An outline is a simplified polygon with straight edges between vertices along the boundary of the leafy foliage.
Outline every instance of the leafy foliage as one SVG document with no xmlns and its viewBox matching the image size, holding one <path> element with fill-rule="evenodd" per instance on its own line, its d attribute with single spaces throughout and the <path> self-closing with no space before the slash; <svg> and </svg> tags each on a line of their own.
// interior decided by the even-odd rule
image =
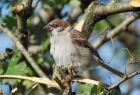
<svg viewBox="0 0 140 95">
<path fill-rule="evenodd" d="M 105 95 L 104 90 L 106 86 L 103 84 L 99 83 L 97 87 L 98 91 L 97 89 L 97 95 Z"/>
<path fill-rule="evenodd" d="M 92 89 L 92 87 L 93 89 L 95 85 L 89 84 L 80 84 L 77 88 L 77 92 L 81 94 L 78 95 L 93 95 L 94 90 L 93 92 Z M 95 92 L 96 92 L 96 91 L 95 90 Z"/>
<path fill-rule="evenodd" d="M 106 21 L 104 20 L 99 21 L 96 25 L 95 28 L 97 31 L 102 31 L 108 27 L 108 25 Z"/>
<path fill-rule="evenodd" d="M 104 90 L 106 86 L 105 85 L 100 83 L 97 85 L 90 84 L 86 83 L 87 84 L 81 84 L 77 87 L 76 91 L 77 89 L 78 95 L 105 95 Z"/>
<path fill-rule="evenodd" d="M 28 68 L 25 62 L 26 61 L 20 61 L 21 57 L 19 56 L 17 52 L 14 52 L 13 56 L 3 61 L 2 66 L 0 73 L 0 74 L 5 75 L 25 75 L 33 73 L 32 72 L 29 67 Z M 16 81 L 18 80 L 10 79 L 3 79 L 2 81 L 3 83 L 8 82 L 11 84 L 16 84 Z"/>
<path fill-rule="evenodd" d="M 69 0 L 47 0 L 47 4 L 51 6 L 56 9 L 60 9 L 64 6 L 62 5 L 68 1 Z"/>
</svg>

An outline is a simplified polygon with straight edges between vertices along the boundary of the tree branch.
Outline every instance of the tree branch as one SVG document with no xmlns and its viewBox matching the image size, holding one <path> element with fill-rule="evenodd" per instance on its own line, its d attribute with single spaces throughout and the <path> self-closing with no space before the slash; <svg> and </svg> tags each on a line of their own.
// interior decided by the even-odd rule
<svg viewBox="0 0 140 95">
<path fill-rule="evenodd" d="M 31 65 L 32 67 L 35 71 L 40 77 L 47 77 L 44 72 L 40 69 L 36 62 L 35 62 L 31 56 L 28 52 L 20 42 L 18 39 L 18 38 L 15 37 L 12 33 L 5 25 L 1 24 L 0 27 L 0 29 L 4 32 L 14 41 L 17 48 L 26 58 Z"/>
<path fill-rule="evenodd" d="M 4 32 L 14 41 L 17 47 L 17 49 L 21 51 L 21 52 L 28 61 L 29 63 L 35 71 L 40 77 L 47 77 L 43 71 L 41 70 L 37 64 L 33 59 L 26 49 L 28 44 L 28 35 L 27 26 L 27 22 L 28 18 L 32 15 L 33 11 L 32 4 L 33 0 L 24 0 L 19 4 L 17 4 L 13 11 L 15 14 L 17 18 L 17 35 L 16 33 L 17 38 L 12 34 L 10 30 L 3 25 L 0 26 L 0 27 L 3 31 Z M 36 1 L 34 6 L 35 8 L 35 4 L 36 6 L 38 2 L 37 1 L 37 0 Z"/>
<path fill-rule="evenodd" d="M 87 83 L 95 85 L 97 85 L 101 82 L 93 80 L 89 79 L 79 78 L 74 78 L 71 80 L 76 82 L 83 83 Z"/>
<path fill-rule="evenodd" d="M 98 58 L 97 63 L 98 61 L 98 65 L 99 65 L 113 73 L 119 76 L 119 77 L 123 77 L 125 74 L 120 71 L 115 69 L 107 64 L 100 58 Z M 90 49 L 94 52 L 96 52 L 96 51 L 91 45 Z"/>
<path fill-rule="evenodd" d="M 88 36 L 90 35 L 94 26 L 96 22 L 105 18 L 108 16 L 119 13 L 131 11 L 139 11 L 140 7 L 136 7 L 132 6 L 128 3 L 116 3 L 109 5 L 104 6 L 106 5 L 96 5 L 93 1 L 89 6 L 85 15 L 84 19 L 84 23 L 82 28 L 82 32 L 88 32 Z"/>
<path fill-rule="evenodd" d="M 123 12 L 132 11 L 138 11 L 140 7 L 136 7 L 132 6 L 128 3 L 117 3 L 105 6 L 103 5 L 96 5 L 96 4 L 92 2 L 89 6 L 87 10 L 87 14 L 86 12 L 85 15 L 84 19 L 81 19 L 77 25 L 76 24 L 75 29 L 80 31 L 82 30 L 83 34 L 87 36 L 89 36 L 92 30 L 91 28 L 93 28 L 96 22 L 102 19 L 103 19 L 108 16 L 111 15 Z M 134 13 L 134 14 L 128 17 L 124 22 L 114 29 L 108 34 L 103 37 L 95 42 L 93 45 L 94 48 L 96 49 L 105 42 L 111 39 L 111 37 L 113 37 L 118 34 L 121 30 L 125 28 L 126 30 L 126 28 L 130 23 L 134 21 L 139 17 L 139 13 Z M 100 59 L 99 65 L 114 73 L 119 76 L 121 77 L 125 76 L 123 75 L 125 74 L 109 66 L 102 61 Z M 81 28 L 82 26 L 82 29 Z"/>
<path fill-rule="evenodd" d="M 16 5 L 16 6 L 13 10 L 13 12 L 17 18 L 17 28 L 16 35 L 21 42 L 25 48 L 27 48 L 28 42 L 28 35 L 27 26 L 27 22 L 28 18 L 32 15 L 33 11 L 33 9 L 31 5 L 32 5 L 32 1 L 34 0 L 22 0 L 22 2 Z"/>
<path fill-rule="evenodd" d="M 111 37 L 114 37 L 120 33 L 121 33 L 122 30 L 126 30 L 128 26 L 129 25 L 133 22 L 140 17 L 140 13 L 138 12 L 136 13 L 134 13 L 126 18 L 122 23 L 112 30 L 106 35 L 105 35 L 94 43 L 93 42 L 93 46 L 96 50 L 97 49 L 104 43 L 111 39 Z"/>
<path fill-rule="evenodd" d="M 0 79 L 4 78 L 2 79 L 6 78 L 11 79 L 18 79 L 27 80 L 39 83 L 47 85 L 57 87 L 61 87 L 55 82 L 57 81 L 52 80 L 47 79 L 49 78 L 42 78 L 34 77 L 30 77 L 18 75 L 0 75 Z M 89 79 L 79 78 L 74 78 L 71 80 L 76 82 L 83 83 L 89 83 L 95 85 L 97 85 L 101 82 L 93 80 Z"/>
<path fill-rule="evenodd" d="M 123 77 L 125 74 L 122 72 L 118 70 L 117 70 L 110 66 L 105 63 L 103 63 L 105 62 L 99 59 L 98 62 L 99 60 L 98 64 L 104 68 L 117 75 L 120 77 Z"/>
<path fill-rule="evenodd" d="M 4 78 L 13 79 L 17 79 L 28 80 L 39 83 L 49 85 L 50 86 L 59 87 L 59 85 L 54 81 L 50 80 L 47 78 L 42 78 L 34 77 L 30 77 L 18 75 L 0 75 L 0 78 Z"/>
<path fill-rule="evenodd" d="M 135 72 L 130 74 L 131 75 L 126 75 L 120 80 L 114 84 L 112 86 L 108 87 L 108 91 L 109 90 L 113 89 L 117 87 L 124 82 L 133 77 L 139 74 L 140 74 L 140 70 L 136 71 Z"/>
</svg>

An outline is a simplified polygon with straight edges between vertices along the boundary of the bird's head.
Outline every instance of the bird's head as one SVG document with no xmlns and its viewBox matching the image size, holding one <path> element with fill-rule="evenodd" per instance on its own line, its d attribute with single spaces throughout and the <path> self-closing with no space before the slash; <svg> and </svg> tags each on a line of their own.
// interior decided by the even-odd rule
<svg viewBox="0 0 140 95">
<path fill-rule="evenodd" d="M 53 31 L 54 29 L 59 28 L 59 27 L 64 29 L 68 27 L 69 26 L 71 26 L 69 23 L 60 19 L 56 19 L 54 20 L 53 20 L 44 27 L 45 30 L 49 32 Z"/>
</svg>

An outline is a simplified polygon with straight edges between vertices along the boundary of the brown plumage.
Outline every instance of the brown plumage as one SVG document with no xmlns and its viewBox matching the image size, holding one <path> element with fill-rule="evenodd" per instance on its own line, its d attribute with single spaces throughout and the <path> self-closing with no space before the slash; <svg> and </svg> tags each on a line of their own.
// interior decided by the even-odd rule
<svg viewBox="0 0 140 95">
<path fill-rule="evenodd" d="M 56 19 L 47 24 L 44 28 L 45 29 L 48 31 L 51 31 L 55 28 L 60 27 L 65 28 L 69 26 L 71 26 L 70 23 L 64 21 L 60 19 Z"/>
<path fill-rule="evenodd" d="M 123 73 L 117 71 L 105 64 L 104 63 L 102 59 L 100 57 L 97 51 L 88 43 L 88 39 L 85 35 L 71 27 L 72 26 L 68 23 L 62 20 L 58 19 L 51 21 L 46 27 L 45 25 L 45 29 L 51 33 L 50 38 L 51 47 L 50 51 L 57 65 L 61 67 L 68 68 L 68 69 L 74 66 L 77 69 L 78 66 L 78 71 L 82 71 L 86 72 L 89 68 L 91 64 L 93 65 L 97 65 L 95 61 L 92 60 L 95 60 L 100 63 L 100 65 L 109 70 L 116 73 L 117 74 L 121 76 Z M 75 71 L 74 69 L 73 71 Z"/>
<path fill-rule="evenodd" d="M 49 23 L 50 25 L 54 25 L 65 28 L 71 25 L 70 24 L 70 23 L 64 21 L 60 19 L 56 19 L 54 20 Z"/>
</svg>

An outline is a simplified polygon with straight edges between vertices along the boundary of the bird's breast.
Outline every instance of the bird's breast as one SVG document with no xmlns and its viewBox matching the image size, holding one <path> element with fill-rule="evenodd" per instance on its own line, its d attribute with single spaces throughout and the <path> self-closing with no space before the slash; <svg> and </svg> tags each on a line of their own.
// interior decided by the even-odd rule
<svg viewBox="0 0 140 95">
<path fill-rule="evenodd" d="M 53 37 L 49 40 L 51 40 L 51 50 L 50 51 L 57 65 L 64 65 L 62 66 L 67 67 L 67 65 L 73 64 L 75 60 L 73 60 L 73 55 L 74 57 L 75 53 L 77 53 L 76 49 L 72 43 L 72 41 L 65 36 L 60 36 L 62 37 Z M 78 61 L 78 58 L 77 59 Z"/>
<path fill-rule="evenodd" d="M 92 55 L 89 49 L 87 48 L 81 47 L 74 44 L 68 35 L 66 35 L 61 37 L 59 36 L 60 37 L 57 36 L 51 37 L 51 49 L 50 51 L 54 59 L 56 64 L 60 66 L 68 67 L 69 65 L 73 64 L 81 67 L 82 65 L 85 66 L 92 62 L 93 60 Z"/>
</svg>

